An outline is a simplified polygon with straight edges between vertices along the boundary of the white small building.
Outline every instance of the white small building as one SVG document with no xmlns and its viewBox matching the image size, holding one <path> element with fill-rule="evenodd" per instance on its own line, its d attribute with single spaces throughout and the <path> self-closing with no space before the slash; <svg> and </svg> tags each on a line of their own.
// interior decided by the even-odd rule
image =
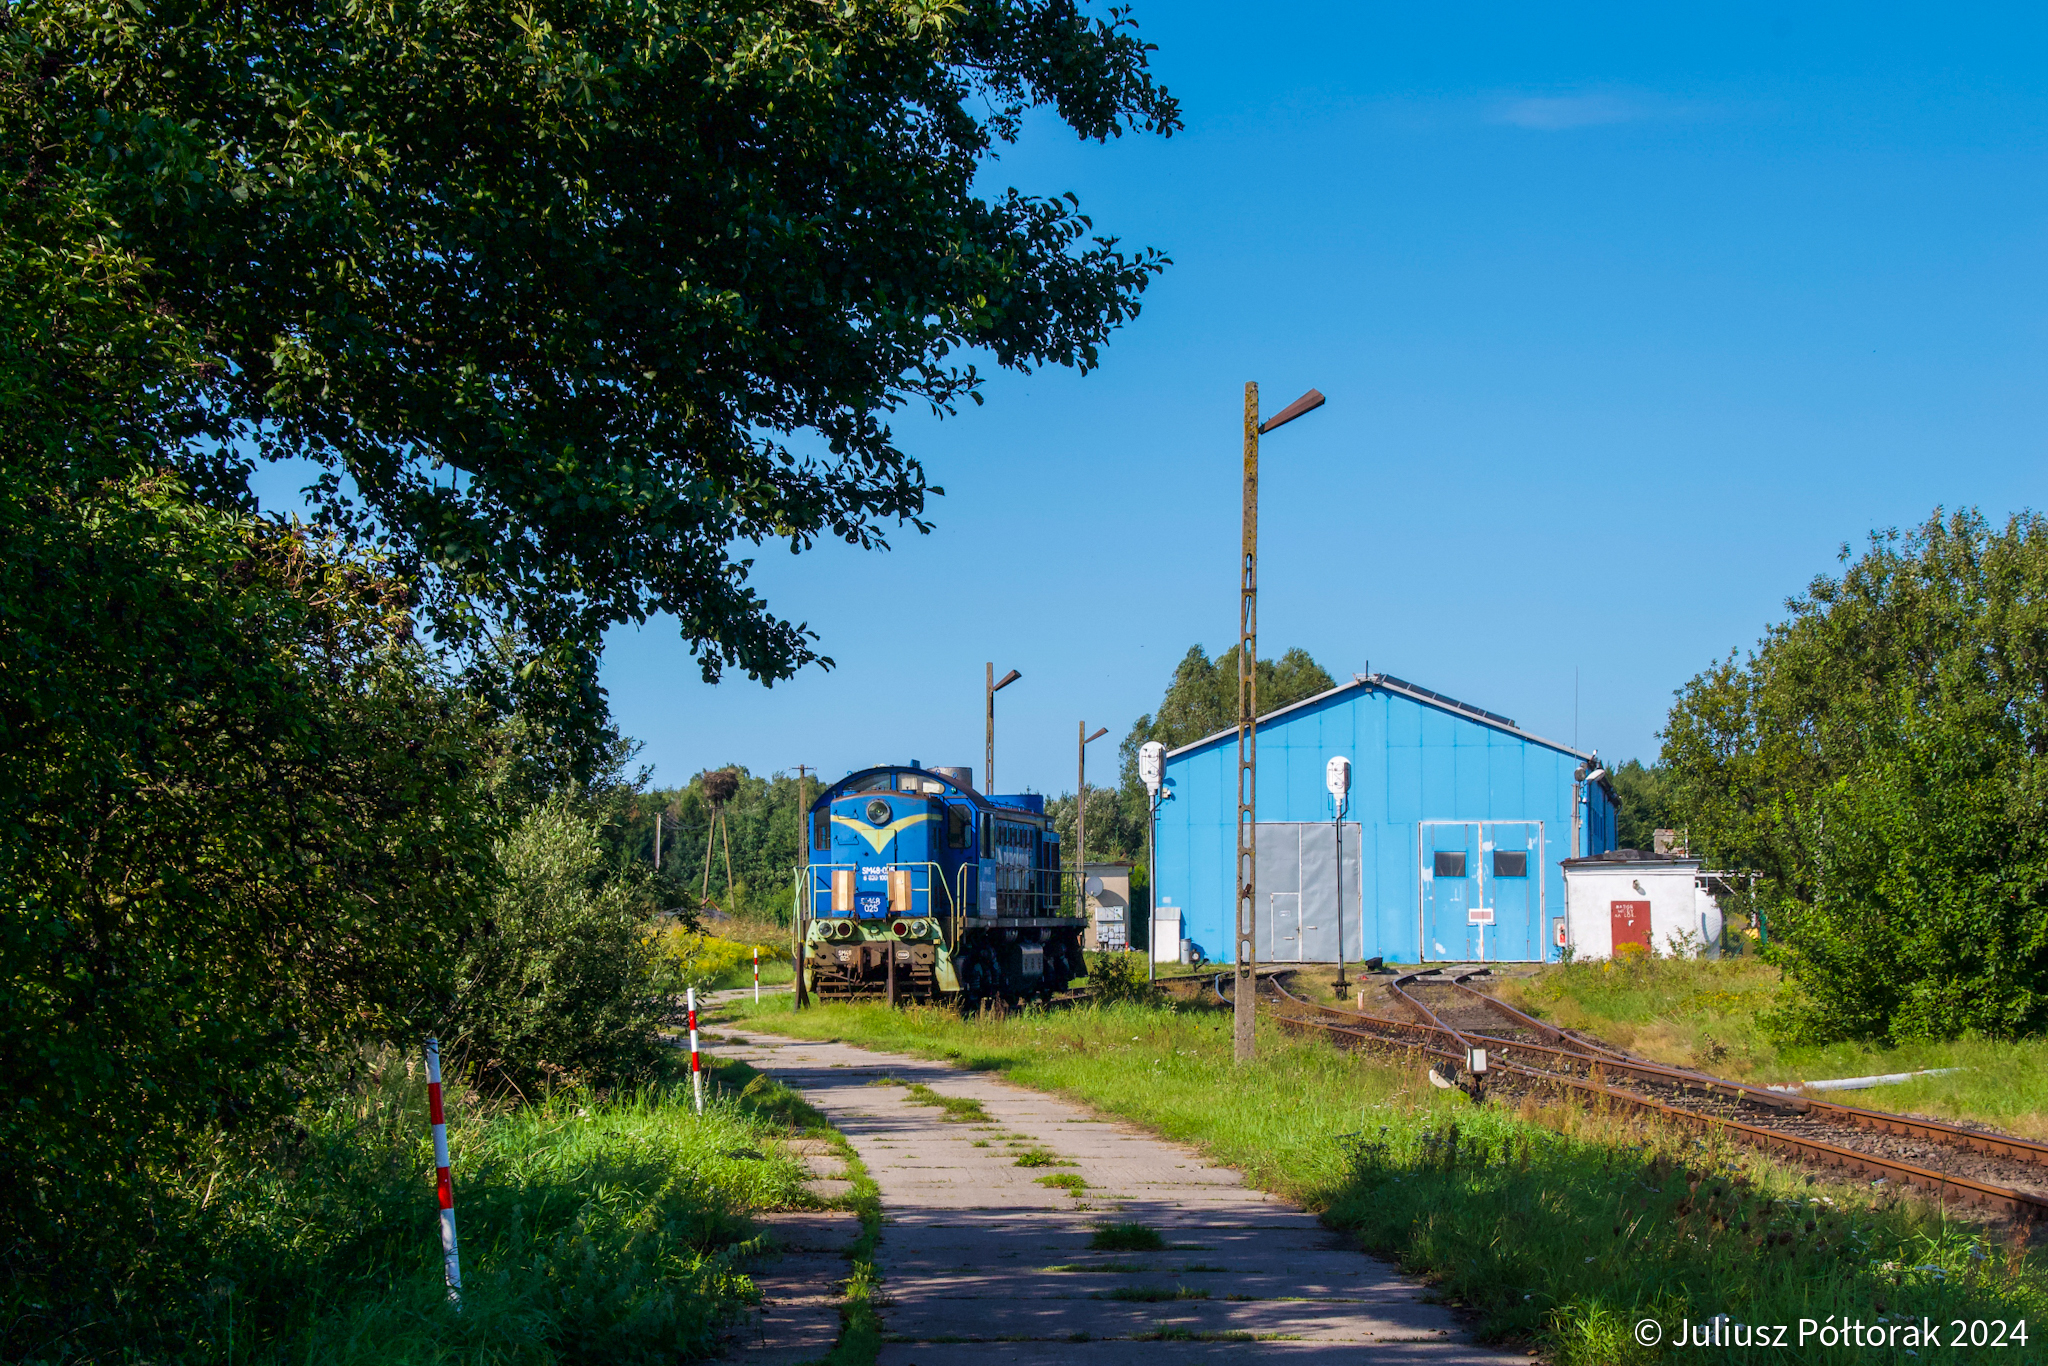
<svg viewBox="0 0 2048 1366">
<path fill-rule="evenodd" d="M 1564 918 L 1553 921 L 1554 945 L 1569 946 L 1575 959 L 1611 959 L 1617 946 L 1634 943 L 1661 956 L 1694 955 L 1719 956 L 1723 919 L 1719 905 L 1700 878 L 1701 861 L 1623 848 L 1593 856 L 1562 861 L 1567 903 Z"/>
</svg>

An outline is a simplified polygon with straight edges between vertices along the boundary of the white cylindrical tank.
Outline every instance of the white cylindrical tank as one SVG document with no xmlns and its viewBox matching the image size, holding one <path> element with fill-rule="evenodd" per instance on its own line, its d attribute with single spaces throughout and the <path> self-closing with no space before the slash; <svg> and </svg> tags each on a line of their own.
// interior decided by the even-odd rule
<svg viewBox="0 0 2048 1366">
<path fill-rule="evenodd" d="M 1724 927 L 1723 913 L 1712 893 L 1703 885 L 1695 885 L 1695 905 L 1700 925 L 1700 933 L 1704 946 L 1705 957 L 1716 958 L 1720 956 L 1721 937 Z"/>
</svg>

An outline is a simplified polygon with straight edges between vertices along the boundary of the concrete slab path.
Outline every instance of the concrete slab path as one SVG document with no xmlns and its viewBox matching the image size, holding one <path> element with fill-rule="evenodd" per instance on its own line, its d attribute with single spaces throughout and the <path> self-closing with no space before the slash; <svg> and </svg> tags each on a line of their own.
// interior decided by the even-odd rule
<svg viewBox="0 0 2048 1366">
<path fill-rule="evenodd" d="M 755 1217 L 778 1256 L 750 1273 L 762 1300 L 729 1334 L 729 1353 L 752 1366 L 798 1366 L 823 1359 L 837 1342 L 842 1326 L 840 1305 L 848 1268 L 846 1252 L 862 1233 L 858 1216 L 842 1211 L 781 1211 Z"/>
<path fill-rule="evenodd" d="M 1526 1357 L 1473 1344 L 1446 1308 L 1425 1301 L 1419 1285 L 1355 1250 L 1311 1215 L 1243 1184 L 1240 1174 L 1141 1130 L 989 1075 L 836 1043 L 806 1042 L 717 1025 L 708 1052 L 746 1062 L 802 1094 L 846 1135 L 880 1189 L 885 1221 L 876 1254 L 884 1284 L 880 1312 L 888 1342 L 877 1366 L 1037 1366 L 1041 1363 L 1183 1363 L 1258 1355 L 1360 1366 L 1503 1366 Z M 1091 1250 L 1095 1229 L 1108 1222 L 1139 1222 L 1164 1236 L 1162 1251 Z M 989 1122 L 951 1122 L 942 1108 L 913 1103 L 905 1084 L 922 1083 L 943 1095 L 977 1101 Z M 1074 1193 L 1040 1183 L 1040 1177 L 1071 1173 L 1087 1183 Z M 1047 1151 L 1071 1166 L 1017 1166 L 1020 1154 Z"/>
</svg>

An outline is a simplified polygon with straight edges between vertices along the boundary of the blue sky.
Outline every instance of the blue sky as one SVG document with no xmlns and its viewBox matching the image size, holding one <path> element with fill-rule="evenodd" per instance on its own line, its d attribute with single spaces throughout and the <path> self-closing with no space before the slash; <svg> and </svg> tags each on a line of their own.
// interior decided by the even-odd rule
<svg viewBox="0 0 2048 1366">
<path fill-rule="evenodd" d="M 1112 729 L 1090 752 L 1107 778 L 1124 728 L 1155 703 L 1184 649 L 1234 643 L 1239 409 L 1245 380 L 1260 382 L 1269 413 L 1313 384 L 1329 405 L 1265 442 L 1261 653 L 1302 645 L 1337 676 L 1380 668 L 1616 758 L 1651 755 L 1672 691 L 1717 656 L 1750 642 L 1843 543 L 1959 505 L 1999 517 L 2042 502 L 2048 212 L 2048 72 L 2039 12 L 2024 8 L 1407 6 L 1297 3 L 1247 20 L 1242 5 L 1136 0 L 1161 76 L 1186 105 L 1183 135 L 1084 146 L 1042 121 L 989 175 L 1037 192 L 1075 191 L 1101 228 L 1176 259 L 1094 375 L 1002 376 L 982 406 L 943 423 L 906 412 L 896 428 L 948 495 L 933 502 L 934 535 L 901 534 L 892 553 L 760 551 L 756 581 L 780 612 L 816 627 L 837 667 L 767 689 L 740 679 L 707 688 L 668 623 L 613 634 L 604 673 L 617 717 L 667 783 L 727 761 L 764 773 L 807 762 L 832 776 L 873 761 L 980 764 L 982 662 L 1025 674 L 999 701 L 999 786 L 1071 790 L 1076 722 Z"/>
</svg>

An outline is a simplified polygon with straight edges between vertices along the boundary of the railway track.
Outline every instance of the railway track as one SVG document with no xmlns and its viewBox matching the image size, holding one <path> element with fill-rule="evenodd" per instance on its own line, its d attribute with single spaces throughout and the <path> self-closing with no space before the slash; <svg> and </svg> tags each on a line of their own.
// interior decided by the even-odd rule
<svg viewBox="0 0 2048 1366">
<path fill-rule="evenodd" d="M 1962 1199 L 2031 1223 L 2048 1215 L 2048 1144 L 1786 1093 L 1638 1058 L 1556 1028 L 1467 985 L 1481 970 L 1451 976 L 1418 972 L 1397 977 L 1389 988 L 1393 1005 L 1410 1019 L 1309 1002 L 1291 993 L 1277 975 L 1261 980 L 1262 1006 L 1290 1027 L 1316 1030 L 1354 1047 L 1393 1048 L 1443 1064 L 1469 1078 L 1470 1049 L 1485 1049 L 1487 1058 L 1484 1086 L 1513 1093 L 1562 1095 L 1629 1108 L 1842 1171 L 1908 1184 L 1948 1198 Z"/>
</svg>

